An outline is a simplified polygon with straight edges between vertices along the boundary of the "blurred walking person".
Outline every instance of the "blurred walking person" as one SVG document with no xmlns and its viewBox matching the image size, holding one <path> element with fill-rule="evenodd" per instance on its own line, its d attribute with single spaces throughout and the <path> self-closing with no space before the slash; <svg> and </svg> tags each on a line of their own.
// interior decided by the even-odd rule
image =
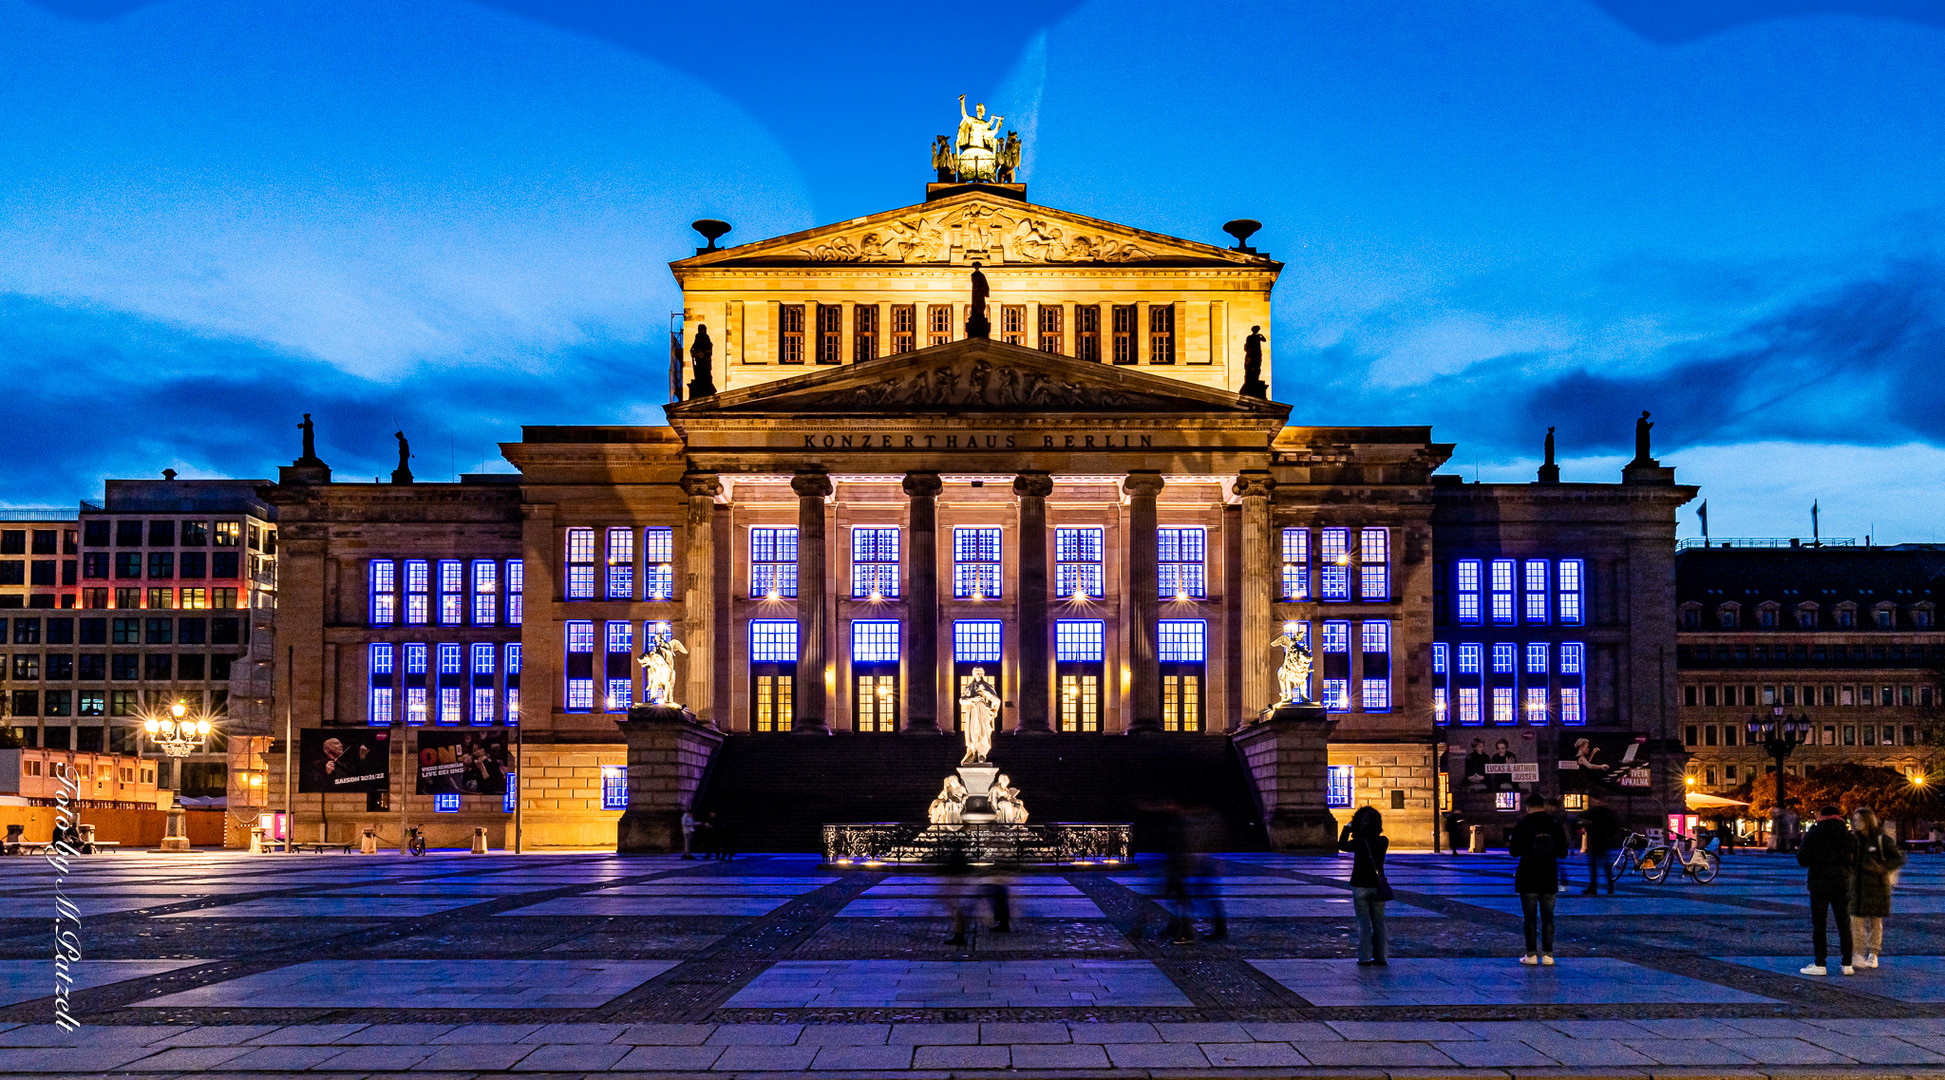
<svg viewBox="0 0 1945 1080">
<path fill-rule="evenodd" d="M 1382 816 L 1376 808 L 1368 805 L 1356 811 L 1340 836 L 1337 850 L 1353 854 L 1352 872 L 1349 879 L 1358 929 L 1358 965 L 1363 966 L 1387 966 L 1388 942 L 1385 923 L 1385 905 L 1393 896 L 1384 874 L 1383 863 L 1390 842 L 1382 833 Z"/>
<path fill-rule="evenodd" d="M 1814 963 L 1799 969 L 1803 975 L 1826 976 L 1828 954 L 1827 923 L 1833 916 L 1837 925 L 1842 962 L 1840 971 L 1845 975 L 1853 974 L 1854 943 L 1849 908 L 1853 870 L 1857 855 L 1855 839 L 1846 826 L 1840 808 L 1826 805 L 1819 811 L 1819 820 L 1805 834 L 1796 854 L 1799 865 L 1805 868 L 1813 922 Z"/>
<path fill-rule="evenodd" d="M 1514 883 L 1521 900 L 1524 920 L 1525 950 L 1520 962 L 1526 965 L 1554 966 L 1553 947 L 1555 924 L 1555 905 L 1559 888 L 1559 860 L 1567 854 L 1567 842 L 1564 830 L 1557 820 L 1545 811 L 1549 801 L 1544 796 L 1534 795 L 1529 803 L 1533 810 L 1516 825 L 1509 840 L 1509 854 L 1518 859 Z"/>
<path fill-rule="evenodd" d="M 1850 901 L 1854 944 L 1861 957 L 1857 958 L 1856 966 L 1877 969 L 1882 948 L 1883 919 L 1891 913 L 1891 898 L 1897 875 L 1907 858 L 1895 840 L 1884 830 L 1873 810 L 1863 807 L 1854 811 L 1851 820 L 1855 849 L 1855 861 L 1851 880 Z"/>
<path fill-rule="evenodd" d="M 1606 878 L 1606 892 L 1612 896 L 1615 891 L 1614 868 L 1610 854 L 1617 840 L 1618 821 L 1614 811 L 1598 798 L 1590 798 L 1590 805 L 1580 818 L 1588 871 L 1588 883 L 1582 895 L 1597 895 L 1598 876 L 1604 871 Z"/>
</svg>

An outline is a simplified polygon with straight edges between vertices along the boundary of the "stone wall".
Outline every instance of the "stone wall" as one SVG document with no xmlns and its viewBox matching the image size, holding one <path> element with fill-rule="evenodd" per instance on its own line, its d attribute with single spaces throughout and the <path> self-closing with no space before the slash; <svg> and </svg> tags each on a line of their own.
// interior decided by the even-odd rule
<svg viewBox="0 0 1945 1080">
<path fill-rule="evenodd" d="M 1304 706 L 1299 714 L 1297 707 L 1285 707 L 1269 719 L 1257 721 L 1231 737 L 1253 782 L 1271 848 L 1279 851 L 1324 849 L 1335 845 L 1335 821 L 1325 805 L 1328 741 L 1336 720 L 1327 718 L 1320 707 Z"/>
<path fill-rule="evenodd" d="M 1434 752 L 1432 746 L 1394 743 L 1334 743 L 1329 747 L 1328 764 L 1353 768 L 1352 806 L 1332 809 L 1340 830 L 1359 806 L 1374 806 L 1384 815 L 1385 831 L 1395 849 L 1432 849 L 1436 824 L 1437 781 Z"/>
<path fill-rule="evenodd" d="M 682 847 L 680 816 L 691 807 L 724 737 L 720 731 L 696 722 L 691 714 L 661 707 L 639 706 L 631 710 L 628 721 L 621 725 L 626 747 L 630 801 L 628 812 L 621 818 L 616 838 L 617 850 L 627 853 L 680 851 Z"/>
</svg>

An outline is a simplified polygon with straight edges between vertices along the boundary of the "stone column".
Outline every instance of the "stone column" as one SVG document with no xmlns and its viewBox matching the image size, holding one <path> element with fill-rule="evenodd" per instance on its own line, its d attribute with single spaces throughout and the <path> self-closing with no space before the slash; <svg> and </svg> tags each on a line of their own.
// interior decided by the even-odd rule
<svg viewBox="0 0 1945 1080">
<path fill-rule="evenodd" d="M 827 721 L 828 695 L 825 671 L 828 662 L 826 582 L 826 500 L 833 490 L 832 482 L 824 471 L 802 471 L 793 476 L 792 489 L 799 497 L 797 609 L 799 631 L 799 655 L 796 678 L 794 731 L 810 734 L 830 734 Z"/>
<path fill-rule="evenodd" d="M 943 486 L 937 472 L 916 472 L 905 475 L 902 488 L 909 498 L 909 582 L 907 608 L 907 680 L 904 731 L 917 734 L 936 734 L 941 730 L 938 721 L 938 688 L 940 671 L 938 655 L 939 612 L 937 585 L 937 544 L 936 499 Z"/>
<path fill-rule="evenodd" d="M 1016 614 L 1019 660 L 1016 731 L 1025 734 L 1050 734 L 1047 606 L 1048 594 L 1045 510 L 1045 499 L 1054 487 L 1050 476 L 1043 472 L 1023 472 L 1017 476 L 1012 487 L 1019 500 L 1019 527 Z"/>
<path fill-rule="evenodd" d="M 1242 506 L 1242 578 L 1232 587 L 1240 596 L 1242 651 L 1243 697 L 1236 715 L 1240 724 L 1250 723 L 1276 699 L 1270 642 L 1277 636 L 1271 625 L 1271 595 L 1277 576 L 1271 572 L 1277 561 L 1271 547 L 1269 506 L 1275 483 L 1267 472 L 1245 472 L 1238 476 L 1233 489 Z"/>
<path fill-rule="evenodd" d="M 1129 584 L 1131 594 L 1127 607 L 1132 625 L 1128 628 L 1133 713 L 1129 733 L 1162 731 L 1158 650 L 1159 584 L 1156 498 L 1165 485 L 1161 475 L 1154 472 L 1130 473 L 1123 481 L 1123 490 L 1129 501 L 1127 552 L 1130 567 Z"/>
<path fill-rule="evenodd" d="M 683 598 L 684 645 L 687 649 L 685 698 L 680 699 L 705 725 L 716 726 L 713 709 L 715 682 L 715 591 L 714 522 L 716 499 L 723 489 L 717 475 L 705 473 L 686 473 L 681 480 L 682 490 L 689 496 L 685 545 L 685 574 Z"/>
</svg>

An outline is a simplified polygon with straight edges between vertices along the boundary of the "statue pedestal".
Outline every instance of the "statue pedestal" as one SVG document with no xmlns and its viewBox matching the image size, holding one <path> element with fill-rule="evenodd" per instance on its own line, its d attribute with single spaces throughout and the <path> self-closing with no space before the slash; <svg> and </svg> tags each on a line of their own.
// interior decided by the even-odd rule
<svg viewBox="0 0 1945 1080">
<path fill-rule="evenodd" d="M 1283 703 L 1263 711 L 1258 721 L 1231 736 L 1251 776 L 1272 850 L 1334 850 L 1337 834 L 1336 819 L 1326 805 L 1329 738 L 1338 720 L 1317 703 Z"/>
<path fill-rule="evenodd" d="M 713 757 L 723 742 L 722 732 L 698 721 L 690 710 L 677 706 L 644 705 L 631 708 L 626 719 L 617 722 L 628 749 L 629 807 L 618 822 L 617 851 L 622 853 L 681 852 L 680 816 L 691 806 Z"/>
<path fill-rule="evenodd" d="M 179 852 L 186 853 L 191 851 L 191 845 L 186 833 L 186 813 L 178 800 L 167 812 L 164 835 L 158 849 L 163 852 Z"/>
<path fill-rule="evenodd" d="M 987 764 L 960 765 L 956 770 L 967 790 L 967 797 L 962 810 L 961 821 L 972 824 L 989 823 L 995 820 L 996 814 L 988 796 L 1000 769 L 995 765 Z"/>
</svg>

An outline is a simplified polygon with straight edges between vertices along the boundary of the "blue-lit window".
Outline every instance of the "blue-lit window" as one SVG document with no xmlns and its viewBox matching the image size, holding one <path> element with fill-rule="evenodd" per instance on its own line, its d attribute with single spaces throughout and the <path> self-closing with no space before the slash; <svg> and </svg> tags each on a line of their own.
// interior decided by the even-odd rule
<svg viewBox="0 0 1945 1080">
<path fill-rule="evenodd" d="M 798 657 L 798 624 L 793 620 L 753 620 L 749 627 L 751 658 L 751 729 L 758 732 L 787 731 L 792 728 L 795 667 Z"/>
<path fill-rule="evenodd" d="M 521 703 L 520 698 L 520 686 L 522 647 L 520 643 L 508 643 L 504 646 L 505 654 L 505 681 L 506 685 L 504 698 L 505 720 L 509 726 L 517 726 L 520 722 Z"/>
<path fill-rule="evenodd" d="M 1514 623 L 1514 587 L 1515 561 L 1510 559 L 1495 559 L 1490 562 L 1490 593 L 1492 622 L 1497 625 L 1508 625 Z"/>
<path fill-rule="evenodd" d="M 626 712 L 632 702 L 632 673 L 634 665 L 633 646 L 633 624 L 628 621 L 610 621 L 605 624 L 604 693 L 604 710 L 610 712 Z"/>
<path fill-rule="evenodd" d="M 440 560 L 437 565 L 438 607 L 438 617 L 440 625 L 457 626 L 463 622 L 463 608 L 465 597 L 464 564 L 458 560 Z"/>
<path fill-rule="evenodd" d="M 1441 684 L 1433 687 L 1433 701 L 1434 723 L 1440 726 L 1450 725 L 1450 688 Z"/>
<path fill-rule="evenodd" d="M 1456 621 L 1462 625 L 1478 625 L 1481 621 L 1481 585 L 1482 563 L 1474 558 L 1456 561 L 1454 576 L 1455 608 Z"/>
<path fill-rule="evenodd" d="M 1563 686 L 1560 691 L 1560 699 L 1561 722 L 1569 726 L 1580 726 L 1586 723 L 1582 687 L 1567 687 Z"/>
<path fill-rule="evenodd" d="M 1367 620 L 1360 624 L 1361 651 L 1362 655 L 1360 708 L 1366 712 L 1385 712 L 1391 709 L 1390 681 L 1391 667 L 1391 623 L 1385 620 Z"/>
<path fill-rule="evenodd" d="M 464 674 L 462 645 L 455 643 L 442 643 L 437 647 L 438 673 L 443 676 Z"/>
<path fill-rule="evenodd" d="M 1104 531 L 1097 527 L 1056 528 L 1056 597 L 1061 598 L 1085 597 L 1099 598 L 1104 596 L 1104 572 L 1103 567 Z"/>
<path fill-rule="evenodd" d="M 1477 726 L 1482 724 L 1481 701 L 1481 688 L 1477 686 L 1461 686 L 1455 688 L 1459 721 L 1461 725 Z"/>
<path fill-rule="evenodd" d="M 1281 595 L 1283 600 L 1293 602 L 1306 602 L 1310 600 L 1309 533 L 1308 528 L 1284 528 L 1281 535 L 1282 559 Z"/>
<path fill-rule="evenodd" d="M 522 625 L 524 613 L 524 564 L 522 560 L 509 560 L 506 565 L 507 587 L 507 625 L 517 626 Z"/>
<path fill-rule="evenodd" d="M 1492 722 L 1496 725 L 1510 725 L 1516 722 L 1515 707 L 1516 688 L 1511 686 L 1492 686 L 1491 691 Z"/>
<path fill-rule="evenodd" d="M 1320 636 L 1321 696 L 1324 707 L 1330 711 L 1347 711 L 1350 707 L 1350 676 L 1349 663 L 1351 623 L 1341 620 L 1327 620 L 1322 623 Z"/>
<path fill-rule="evenodd" d="M 592 711 L 594 704 L 593 656 L 595 649 L 595 625 L 592 621 L 572 620 L 564 623 L 565 639 L 565 677 L 566 683 L 565 708 L 569 711 Z"/>
<path fill-rule="evenodd" d="M 1481 673 L 1483 646 L 1479 644 L 1469 643 L 1458 645 L 1458 672 L 1462 674 L 1469 674 L 1476 675 Z"/>
<path fill-rule="evenodd" d="M 1548 673 L 1549 666 L 1548 661 L 1549 646 L 1544 643 L 1528 643 L 1525 647 L 1525 672 L 1530 675 L 1544 675 Z"/>
<path fill-rule="evenodd" d="M 1548 691 L 1544 686 L 1529 686 L 1524 689 L 1526 722 L 1531 725 L 1545 725 L 1548 721 Z"/>
<path fill-rule="evenodd" d="M 1382 527 L 1362 529 L 1360 555 L 1360 599 L 1367 601 L 1389 601 L 1389 553 L 1388 530 Z"/>
<path fill-rule="evenodd" d="M 621 765 L 602 765 L 601 772 L 603 810 L 626 810 L 629 804 L 628 780 L 626 767 Z"/>
<path fill-rule="evenodd" d="M 667 601 L 673 599 L 673 529 L 669 527 L 649 527 L 644 529 L 642 561 L 643 588 L 642 599 L 653 601 Z"/>
<path fill-rule="evenodd" d="M 1584 645 L 1579 643 L 1565 643 L 1560 646 L 1560 672 L 1564 675 L 1582 675 L 1584 671 Z"/>
<path fill-rule="evenodd" d="M 1162 698 L 1162 724 L 1165 731 L 1201 731 L 1206 704 L 1206 654 L 1207 623 L 1202 620 L 1160 620 L 1157 625 Z"/>
<path fill-rule="evenodd" d="M 394 645 L 387 643 L 374 643 L 369 646 L 370 688 L 368 707 L 368 723 L 374 726 L 390 726 L 394 721 L 395 683 L 394 674 Z"/>
<path fill-rule="evenodd" d="M 430 564 L 425 560 L 407 560 L 405 564 L 406 594 L 406 622 L 410 625 L 428 625 L 430 618 Z"/>
<path fill-rule="evenodd" d="M 408 643 L 403 645 L 405 690 L 404 694 L 406 723 L 416 726 L 428 723 L 430 706 L 426 678 L 428 671 L 429 647 L 423 643 Z"/>
<path fill-rule="evenodd" d="M 1102 662 L 1104 658 L 1104 622 L 1097 620 L 1058 620 L 1055 625 L 1056 633 L 1056 662 Z"/>
<path fill-rule="evenodd" d="M 893 620 L 855 620 L 852 624 L 852 660 L 854 664 L 896 663 L 899 659 L 900 645 L 900 622 Z"/>
<path fill-rule="evenodd" d="M 435 812 L 446 813 L 458 813 L 461 808 L 461 795 L 457 793 L 438 793 L 433 795 L 433 808 Z"/>
<path fill-rule="evenodd" d="M 897 598 L 900 594 L 900 531 L 895 527 L 852 527 L 852 598 L 875 600 Z"/>
<path fill-rule="evenodd" d="M 460 722 L 463 705 L 464 688 L 460 686 L 442 684 L 439 688 L 439 713 L 436 722 L 446 725 L 455 725 Z"/>
<path fill-rule="evenodd" d="M 1160 620 L 1158 625 L 1159 659 L 1161 663 L 1206 663 L 1206 622 L 1202 620 Z"/>
<path fill-rule="evenodd" d="M 1433 700 L 1434 723 L 1441 726 L 1449 725 L 1451 719 L 1450 670 L 1450 645 L 1443 643 L 1433 643 L 1432 648 Z"/>
<path fill-rule="evenodd" d="M 966 663 L 999 663 L 1002 655 L 1002 622 L 998 620 L 960 620 L 953 623 L 954 638 L 953 645 L 955 662 Z"/>
<path fill-rule="evenodd" d="M 1171 528 L 1157 529 L 1158 559 L 1158 592 L 1162 599 L 1199 599 L 1206 596 L 1206 531 L 1201 527 L 1185 528 Z"/>
<path fill-rule="evenodd" d="M 1438 675 L 1449 675 L 1449 645 L 1442 643 L 1437 643 L 1432 646 L 1432 656 L 1433 674 Z"/>
<path fill-rule="evenodd" d="M 491 643 L 474 643 L 471 647 L 472 697 L 472 724 L 482 726 L 492 725 L 497 721 L 496 709 L 495 678 L 498 647 Z"/>
<path fill-rule="evenodd" d="M 992 599 L 1000 596 L 1001 546 L 1002 531 L 995 527 L 961 527 L 953 529 L 954 575 L 954 597 L 962 599 Z"/>
<path fill-rule="evenodd" d="M 1584 725 L 1587 721 L 1585 698 L 1585 643 L 1562 643 L 1560 647 L 1558 672 L 1559 676 L 1559 700 L 1560 718 L 1563 725 L 1574 726 Z"/>
<path fill-rule="evenodd" d="M 634 596 L 634 534 L 631 528 L 608 528 L 607 533 L 606 596 L 609 600 L 632 600 Z"/>
<path fill-rule="evenodd" d="M 371 673 L 375 676 L 381 675 L 389 677 L 394 674 L 394 645 L 387 643 L 375 643 L 370 646 Z"/>
<path fill-rule="evenodd" d="M 752 663 L 777 663 L 794 664 L 798 659 L 798 623 L 793 620 L 754 620 L 750 623 L 751 657 Z"/>
<path fill-rule="evenodd" d="M 1329 808 L 1348 808 L 1352 806 L 1355 779 L 1354 766 L 1344 765 L 1329 765 L 1327 769 L 1327 782 L 1326 803 Z"/>
<path fill-rule="evenodd" d="M 1558 572 L 1558 584 L 1559 622 L 1564 625 L 1580 625 L 1583 620 L 1583 592 L 1584 562 L 1578 559 L 1567 559 L 1559 561 Z"/>
<path fill-rule="evenodd" d="M 370 590 L 370 623 L 374 626 L 388 626 L 395 623 L 397 608 L 396 581 L 396 564 L 391 560 L 372 560 L 369 567 Z"/>
<path fill-rule="evenodd" d="M 1544 625 L 1549 621 L 1549 565 L 1545 559 L 1528 559 L 1524 566 L 1525 619 L 1529 624 Z"/>
<path fill-rule="evenodd" d="M 518 807 L 518 793 L 517 770 L 508 770 L 506 778 L 506 786 L 503 795 L 503 812 L 510 814 L 515 813 Z"/>
<path fill-rule="evenodd" d="M 574 528 L 566 530 L 566 583 L 565 598 L 569 600 L 592 600 L 596 594 L 596 532 L 590 528 Z"/>
<path fill-rule="evenodd" d="M 1517 791 L 1500 791 L 1494 793 L 1494 803 L 1496 811 L 1507 812 L 1518 812 L 1521 808 L 1521 793 Z"/>
<path fill-rule="evenodd" d="M 797 593 L 798 530 L 794 527 L 765 527 L 750 529 L 751 597 L 772 599 L 795 598 Z"/>
<path fill-rule="evenodd" d="M 1320 599 L 1324 601 L 1347 601 L 1351 599 L 1349 557 L 1349 530 L 1345 528 L 1325 528 L 1320 531 L 1319 569 Z"/>
<path fill-rule="evenodd" d="M 1514 644 L 1506 643 L 1499 643 L 1492 646 L 1492 672 L 1497 675 L 1506 674 L 1513 674 L 1516 670 L 1516 661 L 1517 649 Z"/>
<path fill-rule="evenodd" d="M 491 626 L 498 622 L 499 564 L 492 560 L 475 560 L 473 564 L 473 624 L 477 626 Z"/>
</svg>

